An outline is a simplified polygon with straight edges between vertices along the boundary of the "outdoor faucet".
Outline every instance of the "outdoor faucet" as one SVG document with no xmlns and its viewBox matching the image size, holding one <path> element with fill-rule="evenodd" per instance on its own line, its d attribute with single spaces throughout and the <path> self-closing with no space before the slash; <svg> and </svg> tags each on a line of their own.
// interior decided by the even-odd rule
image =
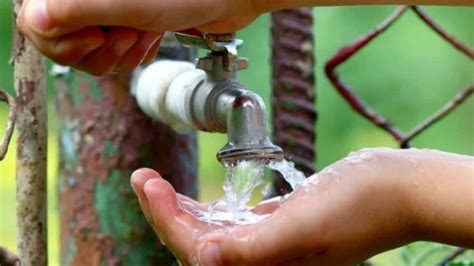
<svg viewBox="0 0 474 266">
<path fill-rule="evenodd" d="M 196 46 L 210 50 L 210 54 L 198 59 L 196 65 L 187 62 L 162 60 L 136 72 L 132 84 L 132 91 L 136 97 L 139 105 L 145 113 L 169 125 L 179 132 L 183 133 L 193 129 L 211 132 L 228 133 L 228 142 L 217 152 L 217 158 L 223 165 L 231 165 L 242 160 L 259 160 L 267 162 L 271 160 L 283 160 L 283 154 L 282 149 L 271 142 L 269 138 L 265 120 L 265 105 L 260 96 L 248 90 L 234 78 L 236 72 L 247 67 L 248 60 L 237 56 L 237 48 L 242 44 L 241 40 L 235 39 L 233 34 L 199 36 L 184 34 L 176 34 L 177 39 L 184 45 Z"/>
</svg>

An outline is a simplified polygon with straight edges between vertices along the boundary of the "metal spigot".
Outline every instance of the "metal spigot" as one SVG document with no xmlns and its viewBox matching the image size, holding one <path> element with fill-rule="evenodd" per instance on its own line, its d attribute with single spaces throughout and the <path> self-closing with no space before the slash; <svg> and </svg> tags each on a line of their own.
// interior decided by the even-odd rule
<svg viewBox="0 0 474 266">
<path fill-rule="evenodd" d="M 244 41 L 235 38 L 235 33 L 219 34 L 187 35 L 177 32 L 176 37 L 183 45 L 193 45 L 211 51 L 208 55 L 197 60 L 196 67 L 205 71 L 211 79 L 217 82 L 209 92 L 205 105 L 209 120 L 209 124 L 221 123 L 225 121 L 225 127 L 221 128 L 227 131 L 229 141 L 217 154 L 217 159 L 224 164 L 232 164 L 240 160 L 261 160 L 266 161 L 283 159 L 282 149 L 271 142 L 268 136 L 265 119 L 265 106 L 259 95 L 245 89 L 240 83 L 235 81 L 235 72 L 248 68 L 248 59 L 239 56 L 237 51 Z"/>
<path fill-rule="evenodd" d="M 208 50 L 211 53 L 201 58 L 197 58 L 196 67 L 210 73 L 214 76 L 216 71 L 220 73 L 222 69 L 225 72 L 234 73 L 240 70 L 248 68 L 248 58 L 239 57 L 237 50 L 243 44 L 242 40 L 235 38 L 235 33 L 219 34 L 208 34 L 204 33 L 200 34 L 196 34 L 176 33 L 175 35 L 177 39 L 182 45 L 190 47 L 196 47 Z M 215 67 L 214 63 L 217 57 L 223 57 L 223 65 Z"/>
<path fill-rule="evenodd" d="M 215 35 L 211 34 L 196 35 L 177 33 L 176 37 L 184 46 L 195 46 L 209 50 L 208 55 L 198 59 L 195 66 L 197 69 L 189 70 L 189 66 L 183 65 L 188 63 L 181 62 L 179 66 L 172 67 L 178 62 L 158 62 L 147 68 L 154 68 L 153 73 L 148 73 L 144 70 L 143 78 L 138 77 L 134 87 L 137 92 L 138 103 L 144 111 L 179 130 L 190 128 L 211 132 L 220 132 L 228 134 L 228 142 L 217 154 L 217 159 L 225 165 L 231 165 L 242 160 L 260 160 L 265 162 L 284 159 L 282 149 L 271 142 L 269 138 L 265 120 L 265 106 L 259 95 L 246 89 L 243 85 L 237 82 L 235 78 L 237 71 L 247 68 L 249 60 L 238 56 L 237 49 L 244 42 L 234 38 L 234 34 Z M 156 76 L 177 68 L 183 68 L 182 74 L 176 75 L 172 81 L 154 86 L 142 85 L 142 80 L 152 80 L 156 83 Z M 139 97 L 141 88 L 148 87 L 150 91 L 144 93 Z"/>
<path fill-rule="evenodd" d="M 240 84 L 234 81 L 228 80 L 224 80 L 217 83 L 210 95 L 208 107 L 208 114 L 213 114 L 217 116 L 212 120 L 226 123 L 226 129 L 228 136 L 228 143 L 217 152 L 217 159 L 225 165 L 232 165 L 241 160 L 259 160 L 267 163 L 272 160 L 283 160 L 283 152 L 281 148 L 273 144 L 269 139 L 265 119 L 265 106 L 263 101 L 259 95 L 247 90 Z"/>
</svg>

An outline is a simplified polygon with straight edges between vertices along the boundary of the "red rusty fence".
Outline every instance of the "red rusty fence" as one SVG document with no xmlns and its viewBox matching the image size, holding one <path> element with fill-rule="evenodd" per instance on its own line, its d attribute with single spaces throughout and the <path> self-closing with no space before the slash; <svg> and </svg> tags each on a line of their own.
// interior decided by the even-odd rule
<svg viewBox="0 0 474 266">
<path fill-rule="evenodd" d="M 294 161 L 297 167 L 308 175 L 314 172 L 314 162 L 316 155 L 314 147 L 316 137 L 315 126 L 317 115 L 315 105 L 315 94 L 314 83 L 315 79 L 313 71 L 314 61 L 313 55 L 314 47 L 312 32 L 312 8 L 307 8 L 278 11 L 272 14 L 272 39 L 273 95 L 272 99 L 273 109 L 273 128 L 274 142 L 283 148 L 286 157 Z M 420 123 L 407 133 L 403 132 L 387 119 L 374 111 L 368 106 L 363 101 L 351 87 L 344 83 L 336 72 L 336 68 L 366 46 L 397 21 L 407 10 L 411 10 L 430 28 L 453 47 L 472 60 L 474 59 L 474 51 L 450 35 L 444 30 L 419 6 L 400 6 L 386 19 L 370 32 L 344 47 L 326 63 L 325 70 L 327 76 L 338 92 L 350 105 L 352 109 L 394 137 L 402 149 L 411 146 L 410 142 L 420 134 L 454 110 L 471 96 L 474 90 L 474 83 L 470 84 L 439 110 Z M 457 248 L 448 256 L 438 263 L 445 266 L 457 257 L 464 253 L 465 249 Z M 276 193 L 281 194 L 286 192 L 290 189 L 281 178 L 274 178 Z"/>
<path fill-rule="evenodd" d="M 411 141 L 430 127 L 453 111 L 473 94 L 474 90 L 474 85 L 473 81 L 440 109 L 414 127 L 408 133 L 404 133 L 386 118 L 378 114 L 369 107 L 357 94 L 350 86 L 344 83 L 336 72 L 336 68 L 345 62 L 370 43 L 382 33 L 395 23 L 407 10 L 412 10 L 417 15 L 419 19 L 429 27 L 437 34 L 454 48 L 472 60 L 474 60 L 474 50 L 463 44 L 449 34 L 443 29 L 419 6 L 400 6 L 387 18 L 370 32 L 344 47 L 325 64 L 325 71 L 327 76 L 338 92 L 354 111 L 358 113 L 367 119 L 376 126 L 382 129 L 392 136 L 399 144 L 401 148 L 407 148 L 411 147 Z M 437 264 L 440 265 L 446 265 L 465 252 L 467 249 L 459 248 L 455 248 L 453 252 Z"/>
<path fill-rule="evenodd" d="M 346 84 L 342 81 L 336 72 L 335 69 L 367 45 L 397 21 L 407 10 L 411 9 L 417 14 L 420 19 L 450 44 L 472 60 L 474 59 L 474 51 L 463 44 L 450 35 L 434 22 L 422 8 L 418 6 L 400 6 L 392 14 L 372 31 L 356 40 L 351 44 L 344 47 L 326 63 L 325 70 L 329 79 L 341 96 L 351 105 L 352 109 L 394 137 L 399 144 L 401 148 L 407 148 L 411 146 L 410 141 L 452 111 L 471 96 L 474 89 L 474 84 L 471 84 L 457 95 L 441 109 L 415 127 L 408 133 L 404 133 L 384 117 L 376 113 L 362 101 L 362 99 Z"/>
</svg>

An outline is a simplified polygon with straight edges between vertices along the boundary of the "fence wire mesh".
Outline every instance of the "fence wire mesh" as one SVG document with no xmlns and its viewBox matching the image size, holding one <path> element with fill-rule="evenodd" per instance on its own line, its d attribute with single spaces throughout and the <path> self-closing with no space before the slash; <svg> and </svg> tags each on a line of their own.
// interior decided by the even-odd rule
<svg viewBox="0 0 474 266">
<path fill-rule="evenodd" d="M 423 8 L 416 6 L 399 6 L 383 21 L 372 30 L 341 49 L 331 58 L 328 61 L 325 66 L 325 72 L 330 81 L 337 91 L 353 110 L 370 121 L 374 125 L 382 129 L 392 136 L 402 148 L 408 148 L 412 146 L 411 141 L 446 116 L 451 113 L 471 96 L 474 91 L 474 81 L 469 81 L 470 84 L 456 95 L 441 108 L 415 126 L 407 132 L 404 132 L 388 119 L 374 111 L 370 106 L 365 103 L 362 99 L 348 84 L 344 83 L 336 71 L 337 68 L 369 44 L 389 28 L 397 21 L 409 10 L 414 12 L 418 18 L 455 49 L 472 61 L 474 60 L 474 50 L 456 39 L 434 21 Z M 464 253 L 467 249 L 459 248 L 454 248 L 451 253 L 440 261 L 437 265 L 447 265 Z"/>
<path fill-rule="evenodd" d="M 8 146 L 12 137 L 16 120 L 16 106 L 15 99 L 9 93 L 4 90 L 0 90 L 0 101 L 5 102 L 8 106 L 9 104 L 10 110 L 8 115 L 8 119 L 5 131 L 5 133 L 0 144 L 0 161 L 2 161 L 5 157 L 8 150 Z"/>
</svg>

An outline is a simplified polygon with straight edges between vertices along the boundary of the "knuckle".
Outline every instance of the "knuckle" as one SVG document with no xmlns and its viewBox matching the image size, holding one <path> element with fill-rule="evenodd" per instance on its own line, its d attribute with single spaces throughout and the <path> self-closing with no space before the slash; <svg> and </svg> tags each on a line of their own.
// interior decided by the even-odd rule
<svg viewBox="0 0 474 266">
<path fill-rule="evenodd" d="M 80 1 L 74 0 L 50 0 L 48 1 L 47 2 L 47 8 L 48 14 L 53 23 L 64 23 L 72 20 L 80 7 L 78 6 Z"/>
<path fill-rule="evenodd" d="M 24 20 L 24 16 L 20 14 L 16 19 L 15 22 L 17 28 L 21 33 L 26 34 L 27 34 L 27 31 L 25 25 L 26 27 Z"/>
</svg>

